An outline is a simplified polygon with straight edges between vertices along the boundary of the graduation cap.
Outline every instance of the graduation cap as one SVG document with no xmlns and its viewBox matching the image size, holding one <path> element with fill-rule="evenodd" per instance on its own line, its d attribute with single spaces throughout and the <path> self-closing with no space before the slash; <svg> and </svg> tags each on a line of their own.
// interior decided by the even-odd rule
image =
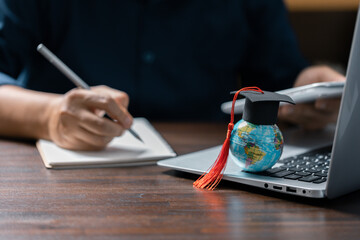
<svg viewBox="0 0 360 240">
<path fill-rule="evenodd" d="M 246 87 L 235 92 L 233 99 L 231 113 L 231 119 L 228 128 L 227 135 L 219 154 L 217 158 L 209 170 L 199 177 L 193 184 L 194 187 L 212 190 L 217 186 L 222 179 L 228 157 L 229 151 L 231 133 L 234 126 L 234 110 L 235 102 L 239 94 L 240 94 L 246 98 L 245 102 L 243 118 L 244 120 L 257 125 L 271 125 L 276 124 L 279 105 L 280 102 L 287 102 L 293 104 L 295 104 L 293 100 L 288 96 L 272 92 L 264 91 L 257 87 Z"/>
<path fill-rule="evenodd" d="M 243 119 L 248 122 L 258 125 L 272 125 L 276 123 L 277 119 L 278 111 L 280 102 L 286 102 L 292 104 L 296 104 L 289 96 L 272 92 L 264 91 L 261 92 L 257 91 L 242 91 L 238 93 L 246 98 L 244 108 L 243 115 Z"/>
</svg>

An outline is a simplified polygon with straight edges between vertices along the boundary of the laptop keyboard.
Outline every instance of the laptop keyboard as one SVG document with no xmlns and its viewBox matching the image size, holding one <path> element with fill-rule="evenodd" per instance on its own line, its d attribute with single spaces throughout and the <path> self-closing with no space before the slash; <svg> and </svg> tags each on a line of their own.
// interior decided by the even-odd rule
<svg viewBox="0 0 360 240">
<path fill-rule="evenodd" d="M 329 168 L 331 153 L 331 147 L 327 147 L 320 149 L 303 154 L 279 160 L 278 163 L 283 165 L 276 167 L 270 169 L 263 172 L 255 173 L 255 174 L 287 179 L 296 180 L 306 182 L 311 182 L 317 184 L 325 182 L 327 178 Z"/>
</svg>

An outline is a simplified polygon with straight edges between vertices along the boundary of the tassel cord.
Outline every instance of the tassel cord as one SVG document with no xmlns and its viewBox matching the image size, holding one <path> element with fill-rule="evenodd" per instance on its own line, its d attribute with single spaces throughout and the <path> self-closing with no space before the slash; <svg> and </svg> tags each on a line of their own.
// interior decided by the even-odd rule
<svg viewBox="0 0 360 240">
<path fill-rule="evenodd" d="M 220 182 L 223 176 L 223 173 L 225 169 L 229 152 L 231 134 L 234 127 L 234 109 L 236 100 L 240 92 L 245 91 L 253 91 L 263 93 L 261 89 L 257 87 L 246 87 L 241 89 L 236 92 L 233 98 L 231 112 L 231 116 L 227 131 L 226 138 L 224 142 L 220 152 L 215 162 L 210 166 L 209 170 L 202 174 L 193 184 L 193 186 L 198 188 L 211 190 L 215 189 Z"/>
</svg>

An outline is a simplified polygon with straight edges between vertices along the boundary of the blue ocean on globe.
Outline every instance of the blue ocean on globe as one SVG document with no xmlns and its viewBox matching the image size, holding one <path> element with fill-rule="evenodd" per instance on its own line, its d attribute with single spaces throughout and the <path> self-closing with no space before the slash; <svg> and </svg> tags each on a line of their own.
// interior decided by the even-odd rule
<svg viewBox="0 0 360 240">
<path fill-rule="evenodd" d="M 244 170 L 250 172 L 258 172 L 266 170 L 272 167 L 278 160 L 282 154 L 283 146 L 283 136 L 277 125 L 256 125 L 248 122 L 243 119 L 236 123 L 231 134 L 230 143 L 230 156 L 234 162 Z"/>
</svg>

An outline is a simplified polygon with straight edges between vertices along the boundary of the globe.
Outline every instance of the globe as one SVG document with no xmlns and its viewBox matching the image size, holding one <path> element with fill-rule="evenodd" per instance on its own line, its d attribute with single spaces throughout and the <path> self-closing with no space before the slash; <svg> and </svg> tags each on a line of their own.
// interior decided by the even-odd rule
<svg viewBox="0 0 360 240">
<path fill-rule="evenodd" d="M 230 141 L 230 150 L 229 154 L 231 159 L 244 170 L 250 172 L 257 172 L 264 171 L 272 167 L 279 159 L 282 153 L 283 147 L 283 137 L 281 132 L 276 124 L 272 125 L 259 125 L 253 124 L 242 119 L 236 123 L 232 131 Z"/>
</svg>

